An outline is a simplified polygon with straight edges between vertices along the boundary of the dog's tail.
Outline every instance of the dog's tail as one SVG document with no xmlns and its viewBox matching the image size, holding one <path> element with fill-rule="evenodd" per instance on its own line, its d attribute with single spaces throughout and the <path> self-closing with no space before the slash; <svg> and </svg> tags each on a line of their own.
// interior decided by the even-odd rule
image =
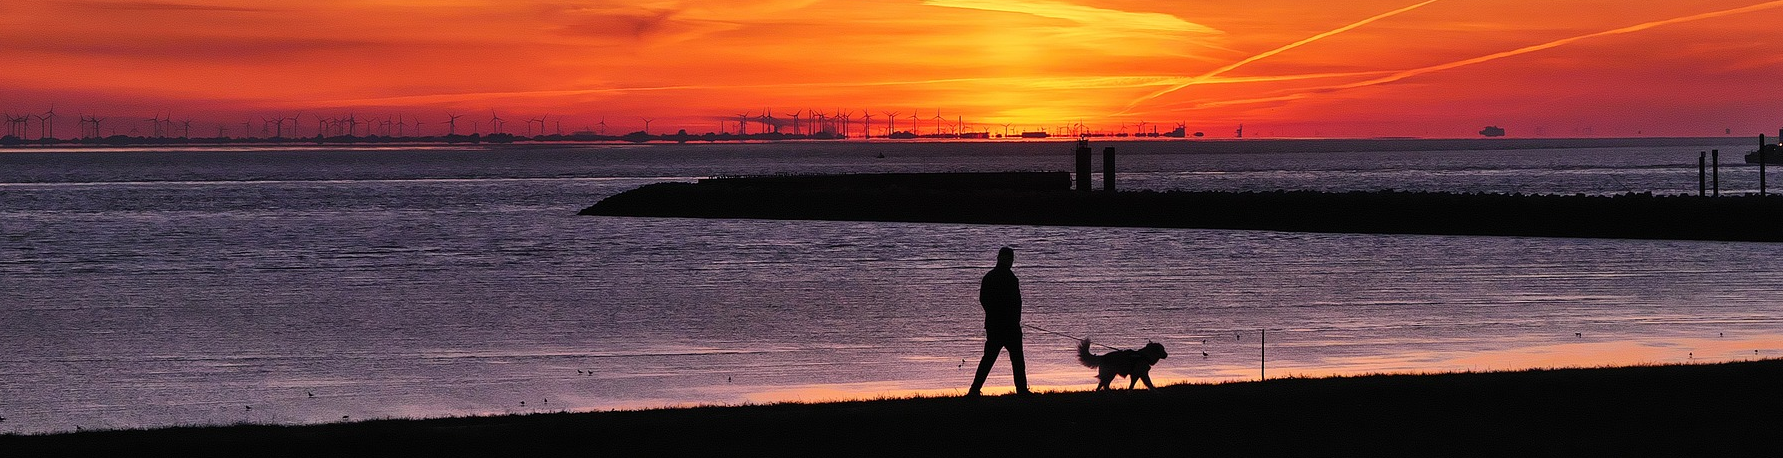
<svg viewBox="0 0 1783 458">
<path fill-rule="evenodd" d="M 1078 347 L 1078 359 L 1081 364 L 1089 368 L 1098 368 L 1103 357 L 1092 354 L 1089 350 L 1091 343 L 1088 339 L 1082 339 Z"/>
</svg>

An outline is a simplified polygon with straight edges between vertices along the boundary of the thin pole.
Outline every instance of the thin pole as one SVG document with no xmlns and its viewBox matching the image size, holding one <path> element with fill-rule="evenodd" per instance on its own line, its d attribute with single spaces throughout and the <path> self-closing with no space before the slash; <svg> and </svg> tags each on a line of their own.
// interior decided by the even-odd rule
<svg viewBox="0 0 1783 458">
<path fill-rule="evenodd" d="M 1711 152 L 1712 172 L 1713 196 L 1718 197 L 1719 195 L 1719 168 L 1718 149 L 1712 149 Z"/>
<path fill-rule="evenodd" d="M 1260 330 L 1260 380 L 1266 380 L 1266 343 L 1267 339 L 1266 336 L 1267 328 Z"/>
<path fill-rule="evenodd" d="M 1759 179 L 1760 197 L 1765 196 L 1767 192 L 1766 187 L 1766 158 L 1765 151 L 1766 143 L 1764 134 L 1759 134 L 1759 146 L 1757 154 L 1759 165 Z M 1779 141 L 1783 141 L 1783 138 L 1779 138 Z"/>
</svg>

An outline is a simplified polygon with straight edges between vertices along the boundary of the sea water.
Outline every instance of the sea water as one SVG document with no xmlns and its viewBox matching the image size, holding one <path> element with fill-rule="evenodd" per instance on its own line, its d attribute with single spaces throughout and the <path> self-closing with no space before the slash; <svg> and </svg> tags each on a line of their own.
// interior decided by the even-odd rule
<svg viewBox="0 0 1783 458">
<path fill-rule="evenodd" d="M 305 147 L 0 151 L 0 418 L 0 433 L 247 422 L 291 424 L 355 420 L 959 393 L 968 385 L 983 342 L 976 284 L 1004 244 L 1016 247 L 1028 325 L 1125 349 L 1162 342 L 1172 355 L 1153 371 L 1157 382 L 1208 382 L 1296 376 L 1723 361 L 1777 356 L 1783 349 L 1783 288 L 1773 243 L 1294 233 L 1250 231 L 575 216 L 577 209 L 642 184 L 723 174 L 1068 170 L 1070 142 L 907 143 L 544 145 L 363 148 Z M 1738 148 L 1709 138 L 1698 145 L 1421 150 L 1390 141 L 1320 153 L 1317 142 L 1273 152 L 1268 143 L 1108 142 L 1120 150 L 1121 186 L 1137 189 L 1382 189 L 1548 193 L 1696 192 L 1698 150 Z M 1031 329 L 1025 337 L 1029 379 L 1038 389 L 1086 389 L 1093 373 L 1074 362 L 1075 340 Z M 1728 194 L 1756 189 L 1755 169 L 1725 167 L 1721 187 Z M 1010 390 L 1007 358 L 992 373 L 989 392 Z"/>
</svg>

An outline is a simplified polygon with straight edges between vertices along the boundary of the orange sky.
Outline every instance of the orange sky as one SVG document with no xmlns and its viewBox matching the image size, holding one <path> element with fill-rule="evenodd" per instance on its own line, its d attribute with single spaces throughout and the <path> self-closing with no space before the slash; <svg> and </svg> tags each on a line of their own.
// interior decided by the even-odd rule
<svg viewBox="0 0 1783 458">
<path fill-rule="evenodd" d="M 525 117 L 561 116 L 566 132 L 606 119 L 610 133 L 638 130 L 649 116 L 653 129 L 735 130 L 735 114 L 773 107 L 777 118 L 801 109 L 873 111 L 875 135 L 883 135 L 885 111 L 901 111 L 900 130 L 908 128 L 911 110 L 993 128 L 1039 128 L 1077 122 L 1113 131 L 1136 121 L 1176 123 L 1223 138 L 1242 122 L 1249 136 L 1400 136 L 1469 137 L 1486 124 L 1502 125 L 1515 137 L 1757 134 L 1783 127 L 1783 1 L 1733 0 L 1432 0 L 1359 0 L 1340 3 L 1272 0 L 1141 1 L 1131 0 L 669 0 L 652 2 L 484 0 L 145 1 L 39 0 L 0 3 L 0 37 L 7 69 L 0 72 L 0 108 L 15 114 L 56 108 L 56 136 L 73 136 L 78 113 L 99 114 L 121 130 L 157 114 L 195 121 L 211 135 L 220 123 L 238 128 L 248 117 L 304 115 L 303 129 L 313 135 L 313 116 L 420 117 L 431 133 L 443 133 L 446 111 L 484 121 L 496 109 L 516 132 Z"/>
</svg>

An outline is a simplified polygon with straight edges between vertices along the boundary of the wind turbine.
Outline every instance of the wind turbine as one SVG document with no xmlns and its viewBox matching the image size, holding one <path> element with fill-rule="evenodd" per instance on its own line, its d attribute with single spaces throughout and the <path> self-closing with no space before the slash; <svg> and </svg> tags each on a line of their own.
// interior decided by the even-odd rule
<svg viewBox="0 0 1783 458">
<path fill-rule="evenodd" d="M 144 121 L 152 122 L 152 132 L 155 137 L 161 137 L 161 126 L 158 112 L 151 118 Z"/>
<path fill-rule="evenodd" d="M 801 114 L 801 110 L 796 110 L 790 115 L 793 120 L 793 128 L 794 130 L 793 135 L 800 135 L 801 131 L 800 126 L 800 121 L 799 121 Z"/>
<path fill-rule="evenodd" d="M 912 126 L 913 124 L 912 134 L 916 135 L 920 135 L 920 123 L 921 119 L 917 113 L 917 110 L 913 110 L 910 119 L 912 119 Z"/>
<path fill-rule="evenodd" d="M 4 114 L 8 127 L 8 136 L 16 136 L 23 139 L 23 135 L 19 135 L 19 118 L 12 116 L 9 112 Z"/>
<path fill-rule="evenodd" d="M 190 131 L 192 120 L 186 119 L 181 122 L 183 127 L 183 131 L 182 138 L 190 139 Z"/>
<path fill-rule="evenodd" d="M 461 115 L 452 114 L 448 112 L 447 114 L 448 118 L 448 122 L 450 131 L 449 135 L 456 135 L 455 122 Z"/>
<path fill-rule="evenodd" d="M 645 135 L 649 135 L 649 126 L 653 119 L 651 118 L 642 118 L 644 125 L 643 131 L 642 131 Z"/>
<path fill-rule="evenodd" d="M 937 108 L 937 114 L 933 118 L 936 122 L 936 134 L 942 134 L 941 125 L 944 119 L 940 114 L 941 110 Z"/>
<path fill-rule="evenodd" d="M 498 116 L 494 110 L 492 110 L 491 125 L 492 123 L 492 134 L 501 134 L 501 127 L 504 120 Z"/>
<path fill-rule="evenodd" d="M 839 110 L 836 115 L 841 119 L 841 135 L 843 138 L 847 138 L 849 134 L 852 115 L 852 111 L 841 111 Z"/>
<path fill-rule="evenodd" d="M 872 116 L 869 110 L 862 110 L 863 124 L 863 138 L 871 138 L 870 130 L 871 128 L 871 120 Z"/>
<path fill-rule="evenodd" d="M 301 113 L 299 112 L 291 117 L 286 119 L 291 121 L 293 126 L 292 131 L 292 137 L 301 137 L 301 134 L 299 132 Z"/>
<path fill-rule="evenodd" d="M 747 131 L 746 127 L 749 117 L 746 111 L 737 115 L 739 118 L 739 136 L 747 136 Z"/>
<path fill-rule="evenodd" d="M 599 131 L 599 135 L 605 135 L 606 124 L 604 120 L 604 115 L 596 125 L 600 126 Z"/>
<path fill-rule="evenodd" d="M 895 121 L 899 112 L 881 112 L 887 116 L 887 137 L 889 138 L 892 133 L 895 132 Z"/>
<path fill-rule="evenodd" d="M 263 122 L 266 123 L 275 125 L 274 132 L 274 138 L 282 138 L 282 134 L 283 118 L 267 118 L 263 117 Z"/>
<path fill-rule="evenodd" d="M 56 115 L 54 111 L 54 105 L 51 104 L 50 108 L 43 116 L 39 117 L 42 129 L 46 129 L 48 138 L 54 138 L 53 131 L 53 119 Z M 45 138 L 45 135 L 40 133 L 40 139 Z"/>
<path fill-rule="evenodd" d="M 1010 128 L 1012 124 L 1010 123 L 1006 123 L 1004 124 L 1000 124 L 1002 125 L 1004 129 L 1003 133 L 1003 137 L 1006 138 L 1009 136 L 1009 128 Z"/>
</svg>

